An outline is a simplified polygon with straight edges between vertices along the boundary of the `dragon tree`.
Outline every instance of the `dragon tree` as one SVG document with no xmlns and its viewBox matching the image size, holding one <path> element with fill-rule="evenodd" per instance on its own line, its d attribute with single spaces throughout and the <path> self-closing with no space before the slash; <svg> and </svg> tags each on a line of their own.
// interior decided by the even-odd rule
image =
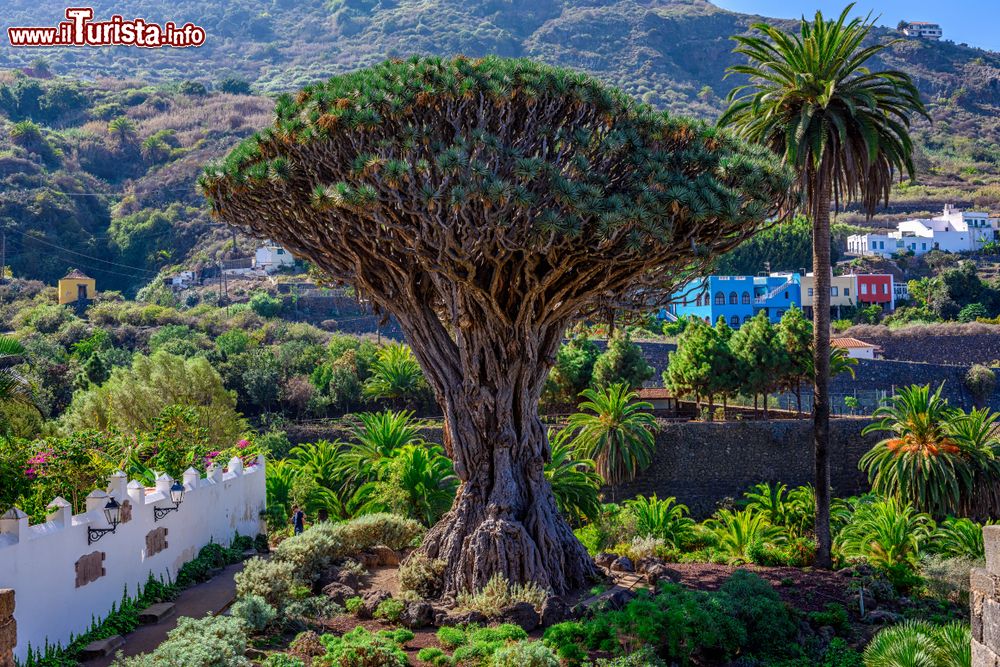
<svg viewBox="0 0 1000 667">
<path fill-rule="evenodd" d="M 714 128 L 661 114 L 584 75 L 527 61 L 492 57 L 480 60 L 427 58 L 392 61 L 334 78 L 278 100 L 275 124 L 243 142 L 222 163 L 208 167 L 199 184 L 219 218 L 256 236 L 274 239 L 337 279 L 354 286 L 383 311 L 395 315 L 445 415 L 444 442 L 462 484 L 450 512 L 430 530 L 421 547 L 428 557 L 446 559 L 445 595 L 480 588 L 498 573 L 515 583 L 533 581 L 557 594 L 582 586 L 595 571 L 592 561 L 560 513 L 542 470 L 551 450 L 536 406 L 567 326 L 597 309 L 649 306 L 767 224 L 790 187 L 790 176 L 773 155 Z"/>
</svg>

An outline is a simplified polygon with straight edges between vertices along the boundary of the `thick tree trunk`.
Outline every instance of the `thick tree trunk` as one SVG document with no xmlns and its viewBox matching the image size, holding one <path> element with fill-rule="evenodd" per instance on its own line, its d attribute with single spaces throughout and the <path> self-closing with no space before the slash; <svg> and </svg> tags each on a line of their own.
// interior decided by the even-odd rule
<svg viewBox="0 0 1000 667">
<path fill-rule="evenodd" d="M 816 192 L 818 200 L 814 213 L 813 246 L 814 298 L 813 302 L 814 316 L 813 338 L 814 368 L 813 413 L 814 431 L 816 515 L 815 528 L 818 546 L 815 565 L 819 567 L 828 568 L 832 566 L 831 548 L 830 511 L 829 422 L 830 417 L 829 380 L 831 263 L 830 258 L 830 203 L 831 193 L 828 185 L 820 185 Z"/>
<path fill-rule="evenodd" d="M 448 380 L 443 366 L 428 357 L 445 351 L 426 347 L 422 335 L 408 336 L 428 373 L 445 414 L 445 446 L 454 461 L 456 474 L 462 482 L 452 509 L 427 534 L 420 549 L 429 557 L 447 561 L 443 595 L 451 597 L 460 592 L 480 590 L 494 575 L 502 575 L 514 583 L 535 582 L 555 593 L 565 593 L 585 585 L 596 574 L 594 563 L 559 512 L 549 483 L 544 476 L 544 465 L 551 456 L 546 431 L 537 413 L 540 393 L 561 336 L 535 332 L 504 336 L 498 327 L 477 331 L 463 330 L 455 337 L 460 373 Z"/>
</svg>

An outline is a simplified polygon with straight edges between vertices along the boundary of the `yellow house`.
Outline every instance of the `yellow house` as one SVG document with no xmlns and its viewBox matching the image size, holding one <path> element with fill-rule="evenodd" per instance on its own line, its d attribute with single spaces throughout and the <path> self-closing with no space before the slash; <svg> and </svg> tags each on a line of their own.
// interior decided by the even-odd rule
<svg viewBox="0 0 1000 667">
<path fill-rule="evenodd" d="M 831 285 L 830 306 L 834 308 L 853 306 L 857 304 L 856 279 L 854 275 L 831 276 Z M 807 316 L 812 317 L 812 302 L 814 290 L 814 275 L 810 273 L 801 278 L 801 293 L 803 308 Z"/>
<path fill-rule="evenodd" d="M 96 294 L 96 281 L 79 271 L 74 269 L 58 282 L 58 300 L 60 305 L 70 304 L 82 300 L 90 300 L 95 298 Z"/>
</svg>

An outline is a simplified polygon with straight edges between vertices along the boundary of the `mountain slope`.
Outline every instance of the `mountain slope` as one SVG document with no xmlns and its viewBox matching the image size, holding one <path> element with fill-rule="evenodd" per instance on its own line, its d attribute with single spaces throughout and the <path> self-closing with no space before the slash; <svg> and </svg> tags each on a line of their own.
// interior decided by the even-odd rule
<svg viewBox="0 0 1000 667">
<path fill-rule="evenodd" d="M 199 167 L 269 121 L 270 96 L 354 68 L 416 53 L 519 56 L 585 70 L 660 109 L 713 120 L 725 105 L 725 95 L 739 80 L 725 78 L 725 68 L 737 61 L 730 36 L 747 32 L 758 17 L 725 11 L 704 0 L 296 0 L 206 2 L 200 0 L 94 0 L 97 20 L 116 14 L 159 22 L 192 22 L 206 28 L 209 39 L 203 47 L 183 49 L 93 48 L 28 49 L 0 48 L 0 67 L 17 68 L 0 79 L 0 228 L 10 229 L 15 272 L 50 281 L 71 265 L 99 274 L 108 285 L 134 291 L 165 265 L 214 261 L 224 252 L 229 234 L 209 220 L 193 183 Z M 934 210 L 944 203 L 1000 205 L 1000 55 L 951 43 L 905 40 L 895 43 L 879 65 L 903 69 L 914 76 L 935 117 L 935 124 L 917 123 L 919 183 L 900 187 L 889 213 L 900 214 Z M 56 25 L 66 5 L 55 0 L 5 0 L 6 25 Z M 120 116 L 133 124 L 134 136 L 117 136 L 108 126 Z M 899 38 L 895 30 L 878 29 L 875 39 Z"/>
</svg>

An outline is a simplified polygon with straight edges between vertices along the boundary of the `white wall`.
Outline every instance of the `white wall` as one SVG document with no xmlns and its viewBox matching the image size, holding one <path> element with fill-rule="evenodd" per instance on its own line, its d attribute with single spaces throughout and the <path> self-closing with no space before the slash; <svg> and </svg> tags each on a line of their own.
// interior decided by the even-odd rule
<svg viewBox="0 0 1000 667">
<path fill-rule="evenodd" d="M 120 501 L 129 499 L 133 507 L 131 521 L 119 525 L 115 534 L 108 533 L 92 545 L 88 545 L 88 527 L 107 528 L 103 512 L 108 495 L 102 491 L 90 495 L 87 512 L 72 517 L 66 501 L 55 502 L 47 523 L 29 526 L 27 517 L 15 509 L 0 517 L 0 587 L 16 590 L 17 644 L 14 657 L 24 660 L 28 649 L 43 646 L 45 642 L 67 644 L 72 633 L 78 635 L 88 629 L 92 618 L 104 618 L 121 598 L 126 585 L 131 597 L 150 575 L 175 577 L 179 568 L 211 541 L 228 545 L 236 532 L 253 537 L 263 530 L 260 515 L 265 508 L 265 467 L 263 457 L 245 470 L 239 458 L 232 459 L 225 474 L 220 468 L 212 468 L 205 479 L 192 469 L 183 476 L 186 489 L 180 509 L 154 522 L 153 506 L 172 507 L 167 491 L 174 480 L 161 476 L 155 489 L 145 489 L 137 482 L 129 483 L 121 472 L 110 480 L 109 493 Z M 76 561 L 95 550 L 105 553 L 105 576 L 76 588 Z M 160 526 L 168 528 L 166 549 L 150 557 L 146 552 L 146 535 Z"/>
</svg>

